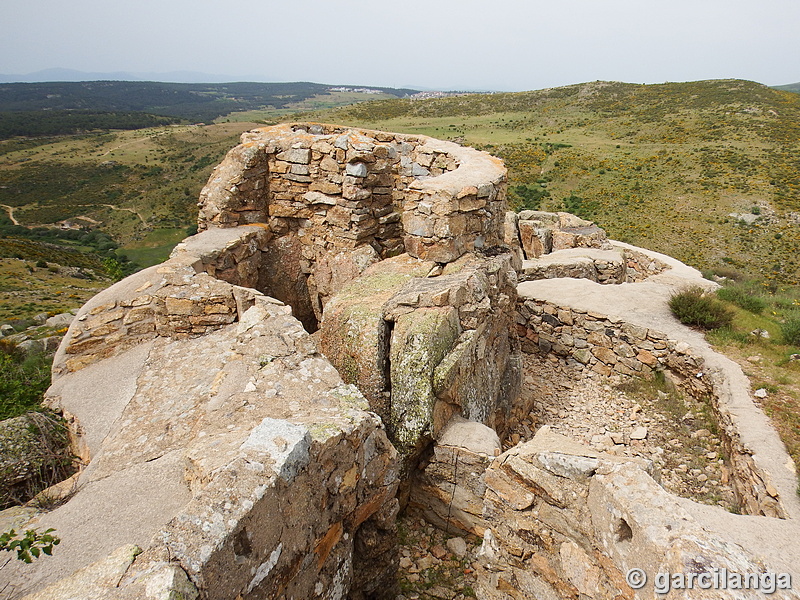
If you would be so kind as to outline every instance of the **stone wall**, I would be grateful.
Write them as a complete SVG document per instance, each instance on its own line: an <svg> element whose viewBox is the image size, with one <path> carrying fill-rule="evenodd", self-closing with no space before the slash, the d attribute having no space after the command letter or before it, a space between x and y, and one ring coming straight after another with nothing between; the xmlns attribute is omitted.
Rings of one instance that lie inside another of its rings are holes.
<svg viewBox="0 0 800 600"><path fill-rule="evenodd" d="M59 374L76 371L98 361L157 337L183 338L205 334L237 321L253 303L259 276L259 261L269 233L259 226L232 230L215 230L187 239L178 245L167 262L141 271L95 296L81 308L65 337L54 360L54 373Z"/></svg>
<svg viewBox="0 0 800 600"><path fill-rule="evenodd" d="M798 532L797 523L731 514L718 507L704 506L669 494L653 479L651 465L640 459L630 459L599 453L544 428L529 442L517 446L496 458L485 473L486 491L483 516L486 528L479 563L477 594L482 600L507 600L519 598L567 599L712 598L800 598L796 589L779 589L773 594L761 594L757 588L768 589L768 580L746 589L740 580L738 591L728 580L728 574L761 577L785 573L797 580L797 565L792 560ZM664 573L684 577L718 573L717 584L698 585L661 589L662 595L657 595L655 585ZM625 577L631 569L641 569L647 580L640 589L633 589Z"/></svg>
<svg viewBox="0 0 800 600"><path fill-rule="evenodd" d="M516 265L520 281L561 278L581 278L604 284L635 283L667 270L669 266L654 256L640 251L634 247L608 240L604 231L593 223L567 213L552 213L540 211L523 211L519 213L507 212L504 224L504 242L520 260Z"/></svg>
<svg viewBox="0 0 800 600"><path fill-rule="evenodd" d="M293 305L297 317L312 331L321 317L323 306L335 290L373 262L405 252L418 259L449 263L470 250L501 244L505 203L506 172L501 162L485 153L432 138L315 124L291 124L260 129L242 135L242 143L231 151L214 172L200 195L199 229L262 223L272 235L263 249L258 289Z"/></svg>
<svg viewBox="0 0 800 600"><path fill-rule="evenodd" d="M67 334L56 360L48 402L70 419L88 463L76 483L77 492L66 504L36 517L39 529L54 527L63 541L54 556L30 565L8 564L1 575L14 592L40 588L83 567L73 577L75 588L96 590L94 597L143 598L155 593L185 593L186 598L369 597L378 589L391 590L396 571L397 455L378 419L355 387L345 384L286 305L261 293L211 277L209 272L247 283L253 280L252 270L236 267L248 263L266 234L263 228L250 226L202 232L180 245L169 261L116 283L82 308ZM59 581L36 597L57 598L71 587ZM121 570L113 583L102 578L108 563Z"/></svg>
<svg viewBox="0 0 800 600"><path fill-rule="evenodd" d="M727 382L720 374L706 368L704 359L696 355L687 343L668 339L666 335L653 328L645 328L597 313L575 309L540 300L524 299L517 306L517 334L520 338L523 352L551 353L568 358L604 376L649 377L655 371L665 372L683 392L692 397L704 399L713 408L732 467L732 481L743 508L749 514L786 518L786 513L778 499L778 494L767 473L757 467L752 458L752 452L741 442L739 429L725 399Z"/></svg>

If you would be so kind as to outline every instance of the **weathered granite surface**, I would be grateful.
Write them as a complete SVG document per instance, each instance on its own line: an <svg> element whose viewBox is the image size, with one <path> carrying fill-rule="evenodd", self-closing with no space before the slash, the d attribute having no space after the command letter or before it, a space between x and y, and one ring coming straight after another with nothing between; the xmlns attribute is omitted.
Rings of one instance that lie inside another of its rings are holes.
<svg viewBox="0 0 800 600"><path fill-rule="evenodd" d="M282 302L209 277L202 269L202 253L193 252L206 234L188 244L168 262L112 286L79 313L57 359L55 382L48 394L49 403L69 416L83 435L85 457L91 461L78 480L78 491L67 503L36 518L30 525L56 528L62 541L53 557L27 565L7 565L0 577L14 586L14 596L37 589L105 557L121 544L134 544L144 550L126 570L121 586L134 585L147 573L178 568L204 598L314 596L320 584L332 598L391 586L396 562L394 536L397 478L396 452L389 443L380 422L357 389L344 383L301 325ZM115 321L122 327L136 308L129 299L150 290L155 314L143 317L157 324L136 346L109 332L76 364L66 351L78 332L94 331L92 317L116 311L124 314ZM202 320L225 314L221 323L201 324L203 335L191 334L193 315Z"/></svg>
<svg viewBox="0 0 800 600"><path fill-rule="evenodd" d="M405 255L385 260L369 268L328 302L321 325L320 348L348 382L358 386L387 425L389 436L403 457L405 466L409 468L427 444L438 437L452 416L456 415L503 430L518 387L516 341L509 335L513 313L516 279L509 254L494 256L466 255L444 267L438 275L425 277L436 263L422 263Z"/></svg>
<svg viewBox="0 0 800 600"><path fill-rule="evenodd" d="M799 503L784 447L747 394L747 379L663 311L668 290L700 276L674 259L608 240L600 228L566 213L504 214L505 169L486 154L429 138L311 124L292 124L250 132L215 171L201 196L200 233L179 244L168 261L129 277L96 296L80 310L57 353L49 402L69 419L85 468L77 479L77 493L58 509L35 516L28 526L55 527L63 541L52 559L0 569L13 598L33 591L33 598L392 598L397 562L394 520L402 500L440 526L484 535L478 590L479 598L652 598L652 587L635 593L623 579L627 568L640 567L652 578L661 570L685 571L718 568L796 573ZM687 393L708 395L723 428L746 511L766 516L735 515L671 496L656 483L646 463L604 456L541 430L533 441L499 454L508 420L526 412L519 391L518 350L556 354L611 377L643 376L665 369ZM517 284L517 271L544 278ZM715 597L677 593L668 597Z"/></svg>

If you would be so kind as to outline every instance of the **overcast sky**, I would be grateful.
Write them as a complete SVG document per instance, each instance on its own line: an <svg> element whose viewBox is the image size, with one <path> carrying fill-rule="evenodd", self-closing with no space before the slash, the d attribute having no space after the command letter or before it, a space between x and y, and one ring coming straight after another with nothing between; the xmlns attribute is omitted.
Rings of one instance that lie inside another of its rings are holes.
<svg viewBox="0 0 800 600"><path fill-rule="evenodd" d="M190 71L225 75L237 80L292 81L444 89L528 90L598 80L651 83L740 77L772 85L800 82L800 0L331 0L6 0L0 18L0 73L21 74L57 67L96 72L153 72Z"/></svg>

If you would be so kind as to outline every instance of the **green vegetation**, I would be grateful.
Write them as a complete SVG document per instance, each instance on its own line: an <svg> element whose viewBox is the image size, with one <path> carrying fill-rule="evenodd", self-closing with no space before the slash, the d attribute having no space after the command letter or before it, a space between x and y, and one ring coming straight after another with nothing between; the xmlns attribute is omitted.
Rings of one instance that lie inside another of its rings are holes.
<svg viewBox="0 0 800 600"><path fill-rule="evenodd" d="M26 354L17 350L15 346L0 339L0 420L16 417L30 411L39 409L41 404L43 395L50 384L50 377L51 360L40 353Z"/></svg>
<svg viewBox="0 0 800 600"><path fill-rule="evenodd" d="M40 533L35 529L29 529L24 534L15 532L15 529L11 529L0 535L0 550L11 552L16 552L18 560L27 563L31 563L34 559L39 558L41 554L51 555L54 547L60 543L60 538L51 534L56 530L51 527Z"/></svg>
<svg viewBox="0 0 800 600"><path fill-rule="evenodd" d="M50 136L72 134L90 131L115 129L129 130L168 125L180 122L180 118L159 116L144 113L128 112L99 112L88 110L56 110L54 111L12 111L0 112L0 139L6 139L18 136Z"/></svg>
<svg viewBox="0 0 800 600"><path fill-rule="evenodd" d="M755 314L760 314L765 310L767 303L758 290L755 284L747 284L734 282L726 285L717 291L717 296L721 299L734 304L737 306Z"/></svg>
<svg viewBox="0 0 800 600"><path fill-rule="evenodd" d="M515 210L539 210L543 201L550 197L549 191L543 187L539 181L532 184L523 184L512 186L508 188L508 196L509 206Z"/></svg>
<svg viewBox="0 0 800 600"><path fill-rule="evenodd" d="M293 83L257 83L191 84L115 81L84 82L13 83L0 85L0 139L18 135L52 135L98 129L136 129L180 121L210 122L224 115L267 108L289 110L304 110L298 103L310 102L310 108L322 108L374 98L373 94L353 92L332 92L329 85L303 82ZM385 97L401 97L417 91L408 89L373 88L382 91Z"/></svg>
<svg viewBox="0 0 800 600"><path fill-rule="evenodd" d="M800 346L800 314L792 314L791 316L787 317L783 323L781 323L781 332L784 343L795 347Z"/></svg>
<svg viewBox="0 0 800 600"><path fill-rule="evenodd" d="M722 269L728 281L716 294L734 316L730 324L709 332L706 337L717 349L738 362L753 383L753 389L765 388L767 396L758 400L772 420L795 463L800 467L800 361L791 359L793 355L800 354L800 289L796 286L778 286L772 282L749 279L736 270ZM724 290L734 290L730 297Z"/></svg>
<svg viewBox="0 0 800 600"><path fill-rule="evenodd" d="M699 327L708 330L729 326L733 319L733 313L699 287L694 287L673 294L669 301L669 306L673 313L680 322L687 325Z"/></svg>
<svg viewBox="0 0 800 600"><path fill-rule="evenodd" d="M436 136L481 148L503 158L509 170L511 197L515 208L525 208L526 196L515 189L546 189L549 195L533 196L531 205L547 210L563 210L566 206L603 226L613 238L662 252L702 269L730 267L770 282L800 284L800 263L796 251L800 238L797 220L800 213L800 95L745 81L722 80L654 85L596 82L523 93L468 95L421 101L400 99L360 104L310 115L316 120ZM757 217L752 223L730 214Z"/></svg>

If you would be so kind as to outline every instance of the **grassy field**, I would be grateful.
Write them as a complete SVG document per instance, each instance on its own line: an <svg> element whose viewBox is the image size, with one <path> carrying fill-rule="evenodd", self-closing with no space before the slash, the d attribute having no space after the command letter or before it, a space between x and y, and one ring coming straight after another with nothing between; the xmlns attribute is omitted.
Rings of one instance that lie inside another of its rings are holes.
<svg viewBox="0 0 800 600"><path fill-rule="evenodd" d="M173 126L131 131L41 139L14 139L0 142L0 201L19 223L26 226L49 226L60 221L82 217L102 231L109 233L121 247L115 252L142 267L163 261L177 242L185 237L187 228L195 224L197 198L211 171L229 149L236 144L241 133L254 127L255 123L225 123L202 126ZM9 238L0 242L0 281L23 288L3 291L0 320L28 317L38 313L77 307L112 281L113 271L105 270L103 260L89 249L65 242L60 254L51 248ZM31 266L41 259L55 265L92 267L100 279L94 282L65 280L40 269L30 272L14 258L21 257ZM88 262L84 265L76 265L73 255L64 255L71 249Z"/></svg>
<svg viewBox="0 0 800 600"><path fill-rule="evenodd" d="M655 85L598 82L525 93L462 96L424 101L392 100L312 113L314 119L381 129L430 135L476 146L504 158L508 167L513 198L521 208L528 196L527 207L555 210L569 209L598 222L615 238L669 254L702 269L735 268L777 283L800 283L798 255L800 212L800 96L750 82L735 80Z"/></svg>
<svg viewBox="0 0 800 600"><path fill-rule="evenodd" d="M775 425L789 452L800 470L800 360L793 360L792 356L800 356L800 289L796 288L773 294L765 293L763 286L753 281L735 282L729 280L718 294L734 315L732 326L711 331L707 336L710 342L720 351L740 364L744 372L750 378L754 392L762 388L766 395L758 400ZM725 294L732 290L734 295Z"/></svg>
<svg viewBox="0 0 800 600"><path fill-rule="evenodd" d="M125 253L131 261L143 266L153 265L165 261L176 244L187 236L187 228L159 228L148 232L142 239L137 241L134 245L121 247L121 251Z"/></svg>
<svg viewBox="0 0 800 600"><path fill-rule="evenodd" d="M708 272L732 269L760 278L775 289L799 282L797 250L800 236L800 95L750 82L735 80L652 85L597 82L524 93L468 95L424 100L393 99L359 102L376 96L344 91L314 96L282 108L233 113L209 125L185 125L47 138L0 141L0 206L24 226L47 225L82 216L113 236L124 254L142 267L162 259L196 217L196 200L214 165L236 144L240 134L262 122L301 119L325 121L434 136L476 146L503 157L510 171L510 197L516 208L566 209L596 221L615 238L669 254Z"/></svg>
<svg viewBox="0 0 800 600"><path fill-rule="evenodd" d="M39 313L45 312L55 314L79 307L98 292L107 287L112 282L109 278L99 274L99 270L82 269L59 266L54 262L42 267L35 266L37 261L12 258L0 258L0 323L16 319L28 319Z"/></svg>
<svg viewBox="0 0 800 600"><path fill-rule="evenodd" d="M145 240L153 230L186 228L195 222L197 198L212 169L238 140L241 133L254 127L255 123L226 123L203 126L174 126L123 132L34 140L10 140L0 143L0 175L5 183L0 188L0 203L14 208L14 217L23 225L45 225L81 216L90 218L127 248L151 246L151 242Z"/></svg>

